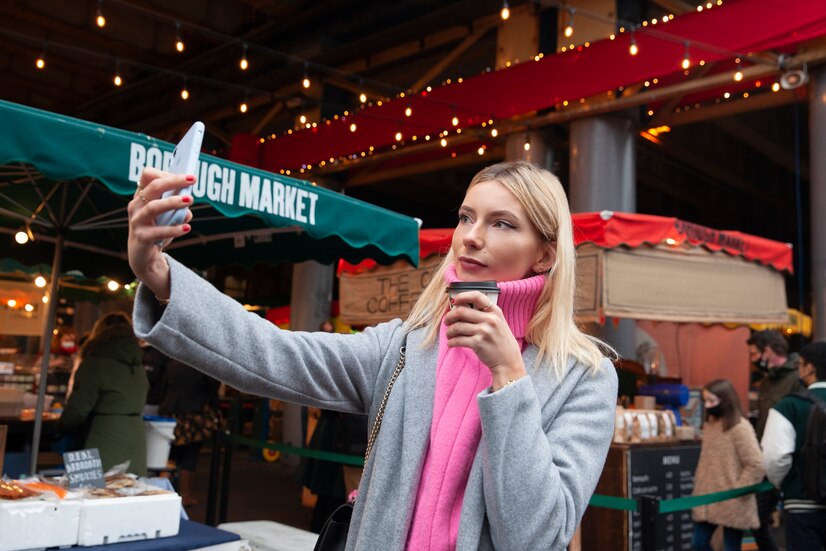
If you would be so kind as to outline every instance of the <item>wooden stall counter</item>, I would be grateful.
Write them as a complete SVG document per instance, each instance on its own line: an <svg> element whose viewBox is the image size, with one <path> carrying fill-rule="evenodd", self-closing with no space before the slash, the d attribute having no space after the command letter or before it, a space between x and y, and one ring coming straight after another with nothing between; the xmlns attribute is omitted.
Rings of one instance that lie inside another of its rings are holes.
<svg viewBox="0 0 826 551"><path fill-rule="evenodd" d="M615 443L611 445L604 468L596 489L596 494L626 498L637 499L644 495L652 495L664 500L688 496L692 494L694 474L699 457L700 440L684 441L640 443ZM641 518L639 513L600 507L590 506L586 511L581 524L582 549L595 549L619 551L639 551L641 547ZM681 511L658 517L657 541L656 550L690 550L693 526L690 511Z"/></svg>

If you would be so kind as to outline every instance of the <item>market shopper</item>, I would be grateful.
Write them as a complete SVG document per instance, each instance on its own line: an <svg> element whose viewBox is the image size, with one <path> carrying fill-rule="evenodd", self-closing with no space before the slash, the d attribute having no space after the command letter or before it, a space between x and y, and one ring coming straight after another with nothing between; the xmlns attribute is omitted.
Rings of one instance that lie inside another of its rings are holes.
<svg viewBox="0 0 826 551"><path fill-rule="evenodd" d="M349 532L347 550L449 549L564 550L579 522L600 475L612 436L617 386L615 370L600 350L600 342L580 332L574 320L575 253L570 212L562 186L550 173L526 162L491 165L474 176L461 207L451 249L405 322L394 320L352 335L284 331L253 314L165 254L154 244L188 233L190 224L157 228L153 222L159 213L191 204L187 197L161 198L163 192L192 184L195 176L170 175L146 168L130 207L129 259L136 276L143 282L135 297L136 332L158 348L244 391L327 409L365 413L373 420L404 346L407 361L387 401L383 422L361 482ZM500 291L498 305L477 290L448 298L444 285L456 281L497 280Z"/></svg>
<svg viewBox="0 0 826 551"><path fill-rule="evenodd" d="M826 549L826 504L815 502L808 493L803 475L805 458L802 449L813 402L795 393L784 398L770 411L761 443L763 450L763 463L769 479L775 487L781 490L783 497L786 545L789 550L809 550ZM826 400L826 342L822 341L806 345L799 351L798 374L808 391L822 400Z"/></svg>
<svg viewBox="0 0 826 551"><path fill-rule="evenodd" d="M726 379L717 379L705 385L702 390L706 414L700 455L694 479L694 495L703 495L747 486L758 483L764 476L760 449L753 427L742 414L737 394L731 382ZM711 551L711 536L718 527L723 527L724 551L740 551L743 530L758 528L759 522L755 493L739 497L696 507L692 511L694 526L692 549L700 551Z"/></svg>
<svg viewBox="0 0 826 551"><path fill-rule="evenodd" d="M142 362L142 353L133 329L130 317L124 312L114 312L103 315L95 324L89 338L80 349L81 361L75 374L73 388L56 427L58 433L77 433L76 441L82 442L82 448L98 448L104 470L126 461L130 462L128 472L146 476L147 454L143 422L141 416L149 386Z"/></svg>
<svg viewBox="0 0 826 551"><path fill-rule="evenodd" d="M797 374L797 355L789 355L787 339L777 330L761 330L751 335L747 342L751 364L763 375L754 384L758 390L757 407L758 411L755 428L758 440L762 438L769 411L787 394L802 390ZM771 531L772 515L777 509L780 497L777 491L768 491L757 494L760 527L752 532L760 551L777 551L778 548Z"/></svg>

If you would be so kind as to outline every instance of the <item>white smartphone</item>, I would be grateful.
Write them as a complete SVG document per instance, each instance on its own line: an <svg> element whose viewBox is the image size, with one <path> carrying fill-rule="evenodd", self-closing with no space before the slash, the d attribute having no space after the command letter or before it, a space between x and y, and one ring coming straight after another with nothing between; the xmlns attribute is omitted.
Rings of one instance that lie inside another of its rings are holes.
<svg viewBox="0 0 826 551"><path fill-rule="evenodd" d="M167 171L176 174L187 174L198 175L199 159L205 128L204 124L199 121L193 124L174 149L172 159ZM175 210L162 213L156 217L156 225L162 226L183 224L187 208L180 208ZM173 195L192 195L192 185L186 187L165 192L163 198Z"/></svg>

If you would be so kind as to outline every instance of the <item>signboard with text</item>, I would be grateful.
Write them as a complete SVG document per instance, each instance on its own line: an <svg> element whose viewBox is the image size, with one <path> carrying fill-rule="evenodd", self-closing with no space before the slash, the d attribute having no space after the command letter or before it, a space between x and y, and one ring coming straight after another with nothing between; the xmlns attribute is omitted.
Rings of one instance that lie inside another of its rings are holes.
<svg viewBox="0 0 826 551"><path fill-rule="evenodd" d="M105 487L103 469L98 448L66 452L63 454L64 464L69 483L69 488L91 487L100 488Z"/></svg>

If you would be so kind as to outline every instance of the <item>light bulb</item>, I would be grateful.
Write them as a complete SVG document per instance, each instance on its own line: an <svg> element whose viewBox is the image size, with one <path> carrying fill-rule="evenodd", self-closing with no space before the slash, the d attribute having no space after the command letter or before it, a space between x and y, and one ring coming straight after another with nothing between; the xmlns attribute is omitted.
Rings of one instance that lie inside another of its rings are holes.
<svg viewBox="0 0 826 551"><path fill-rule="evenodd" d="M507 0L503 1L503 6L500 12L500 16L502 20L506 20L510 18L510 13L509 6Z"/></svg>
<svg viewBox="0 0 826 551"><path fill-rule="evenodd" d="M351 123L349 128L351 132L356 132L357 128L357 126L355 123Z"/></svg>
<svg viewBox="0 0 826 551"><path fill-rule="evenodd" d="M9 299L7 302L7 306L11 308L13 308L17 305L17 301L14 299Z"/></svg>
<svg viewBox="0 0 826 551"><path fill-rule="evenodd" d="M19 244L23 244L27 243L29 239L28 236L27 232L20 230L15 235L15 241Z"/></svg>
<svg viewBox="0 0 826 551"><path fill-rule="evenodd" d="M116 73L113 79L113 82L115 86L119 87L121 86L123 81L120 75Z"/></svg>
<svg viewBox="0 0 826 551"><path fill-rule="evenodd" d="M740 82L743 78L743 74L741 69L738 65L738 68L733 77L736 82Z"/></svg>
<svg viewBox="0 0 826 551"><path fill-rule="evenodd" d="M498 130L495 128L493 128L490 133L492 137L496 138L498 134Z"/></svg>
<svg viewBox="0 0 826 551"><path fill-rule="evenodd" d="M44 69L46 64L44 55L42 53L36 60L35 64L37 68L41 70Z"/></svg>
<svg viewBox="0 0 826 551"><path fill-rule="evenodd" d="M248 109L248 106L246 102L242 102L239 107L240 112L242 113L246 113Z"/></svg>
<svg viewBox="0 0 826 551"><path fill-rule="evenodd" d="M187 100L189 97L189 93L186 87L185 87L181 89L180 95L183 100Z"/></svg>
<svg viewBox="0 0 826 551"><path fill-rule="evenodd" d="M32 312L34 309L33 305L27 303L24 307L25 311L28 312Z"/></svg>
<svg viewBox="0 0 826 551"><path fill-rule="evenodd" d="M113 291L113 292L118 290L120 286L118 282L114 280L110 280L107 284L107 288L111 291Z"/></svg>
<svg viewBox="0 0 826 551"><path fill-rule="evenodd" d="M306 124L307 120L307 118L303 113L301 116L300 114L299 121L301 125Z"/></svg>
<svg viewBox="0 0 826 551"><path fill-rule="evenodd" d="M96 23L99 28L103 28L106 24L106 20L105 18L100 11L97 11Z"/></svg>
<svg viewBox="0 0 826 551"><path fill-rule="evenodd" d="M690 60L688 57L684 57L682 61L681 66L684 70L688 70L690 66Z"/></svg>
<svg viewBox="0 0 826 551"><path fill-rule="evenodd" d="M44 295L41 300L42 300L43 303L46 304L48 303L49 299L48 295Z"/></svg>
<svg viewBox="0 0 826 551"><path fill-rule="evenodd" d="M303 88L307 89L309 88L311 84L310 79L306 76L305 76L302 82L302 84Z"/></svg>
<svg viewBox="0 0 826 551"><path fill-rule="evenodd" d="M440 143L442 147L446 147L447 145L447 140L444 138L442 138L440 142Z"/></svg>
<svg viewBox="0 0 826 551"><path fill-rule="evenodd" d="M482 146L477 149L477 151L478 155L483 156L485 152L485 148L486 147Z"/></svg>
<svg viewBox="0 0 826 551"><path fill-rule="evenodd" d="M37 276L39 277L36 277L34 282L37 287L41 288L45 287L47 283L46 279L42 276Z"/></svg>
<svg viewBox="0 0 826 551"><path fill-rule="evenodd" d="M452 118L451 122L453 126L457 126L459 125L459 121L458 117L454 115Z"/></svg>
<svg viewBox="0 0 826 551"><path fill-rule="evenodd" d="M240 59L239 65L241 70L247 70L247 69L249 65L247 58L245 56Z"/></svg>
<svg viewBox="0 0 826 551"><path fill-rule="evenodd" d="M360 103L366 103L367 101L367 97L365 93L363 91L361 94L360 92L359 99Z"/></svg>
<svg viewBox="0 0 826 551"><path fill-rule="evenodd" d="M529 151L531 147L531 145L529 141L526 141L523 147L525 151Z"/></svg>
<svg viewBox="0 0 826 551"><path fill-rule="evenodd" d="M185 48L184 42L182 41L180 37L176 38L176 42L175 46L177 51L179 52L183 52Z"/></svg>
<svg viewBox="0 0 826 551"><path fill-rule="evenodd" d="M572 25L568 24L565 28L564 31L564 35L566 38L570 38L573 34L574 30Z"/></svg>
<svg viewBox="0 0 826 551"><path fill-rule="evenodd" d="M629 51L630 55L635 56L638 54L639 50L635 37L632 32L632 35L630 41Z"/></svg>
<svg viewBox="0 0 826 551"><path fill-rule="evenodd" d="M395 135L395 140L397 141L401 141L403 137L402 133L401 132L397 132Z"/></svg>
<svg viewBox="0 0 826 551"><path fill-rule="evenodd" d="M408 104L405 110L405 116L410 117L412 114L412 107L409 105Z"/></svg>
<svg viewBox="0 0 826 551"><path fill-rule="evenodd" d="M778 82L774 82L776 83L773 83L772 88L771 88L773 92L778 92L780 89L781 88L779 83Z"/></svg>

